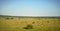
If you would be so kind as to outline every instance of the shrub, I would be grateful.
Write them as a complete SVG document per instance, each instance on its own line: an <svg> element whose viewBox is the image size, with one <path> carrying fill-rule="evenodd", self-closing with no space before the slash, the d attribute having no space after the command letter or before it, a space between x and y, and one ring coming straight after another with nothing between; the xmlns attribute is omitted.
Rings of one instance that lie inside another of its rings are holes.
<svg viewBox="0 0 60 31"><path fill-rule="evenodd" d="M35 22L32 22L33 25Z"/></svg>
<svg viewBox="0 0 60 31"><path fill-rule="evenodd" d="M27 26L23 28L25 29L32 29L34 27L31 25L27 25Z"/></svg>
<svg viewBox="0 0 60 31"><path fill-rule="evenodd" d="M12 17L11 19L13 19Z"/></svg>
<svg viewBox="0 0 60 31"><path fill-rule="evenodd" d="M7 18L5 19L10 19L8 18Z"/></svg>

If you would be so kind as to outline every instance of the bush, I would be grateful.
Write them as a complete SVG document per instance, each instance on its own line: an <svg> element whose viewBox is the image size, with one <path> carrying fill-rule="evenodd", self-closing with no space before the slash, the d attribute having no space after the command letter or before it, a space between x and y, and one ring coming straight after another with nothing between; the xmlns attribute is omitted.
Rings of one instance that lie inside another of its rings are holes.
<svg viewBox="0 0 60 31"><path fill-rule="evenodd" d="M33 25L35 22L32 22Z"/></svg>
<svg viewBox="0 0 60 31"><path fill-rule="evenodd" d="M23 28L25 29L33 29L33 26L31 25L27 25L27 26Z"/></svg>
<svg viewBox="0 0 60 31"><path fill-rule="evenodd" d="M11 19L13 19L12 17Z"/></svg>
<svg viewBox="0 0 60 31"><path fill-rule="evenodd" d="M5 19L10 19L8 18L7 18Z"/></svg>

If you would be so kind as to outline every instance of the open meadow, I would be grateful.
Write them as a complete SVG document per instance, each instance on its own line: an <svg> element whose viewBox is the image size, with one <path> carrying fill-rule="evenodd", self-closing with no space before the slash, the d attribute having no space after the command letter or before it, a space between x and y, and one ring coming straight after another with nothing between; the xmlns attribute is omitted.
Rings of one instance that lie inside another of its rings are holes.
<svg viewBox="0 0 60 31"><path fill-rule="evenodd" d="M2 16L4 17L0 17L0 31L60 31L60 17L12 17L6 16L8 17Z"/></svg>

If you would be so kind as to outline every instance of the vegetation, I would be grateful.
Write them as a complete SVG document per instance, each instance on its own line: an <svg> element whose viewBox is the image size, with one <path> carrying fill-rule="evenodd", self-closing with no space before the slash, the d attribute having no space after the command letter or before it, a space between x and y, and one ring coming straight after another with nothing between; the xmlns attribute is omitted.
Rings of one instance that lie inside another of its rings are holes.
<svg viewBox="0 0 60 31"><path fill-rule="evenodd" d="M50 18L49 16L48 18L44 17L43 18L41 17L37 18L39 17L27 17L29 18L25 17L21 18L23 17L9 17L5 16L7 17L3 16L5 17L0 17L0 31L60 31L60 17L55 18L57 17L52 18L54 17Z"/></svg>
<svg viewBox="0 0 60 31"><path fill-rule="evenodd" d="M27 25L27 26L23 28L25 29L33 29L33 26L31 25Z"/></svg>
<svg viewBox="0 0 60 31"><path fill-rule="evenodd" d="M35 22L32 22L33 25Z"/></svg>
<svg viewBox="0 0 60 31"><path fill-rule="evenodd" d="M7 18L5 19L10 19L8 18Z"/></svg>

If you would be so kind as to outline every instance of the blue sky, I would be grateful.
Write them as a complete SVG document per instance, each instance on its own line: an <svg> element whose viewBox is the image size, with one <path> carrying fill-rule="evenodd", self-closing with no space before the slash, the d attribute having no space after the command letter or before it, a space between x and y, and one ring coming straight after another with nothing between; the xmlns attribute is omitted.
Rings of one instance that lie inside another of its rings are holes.
<svg viewBox="0 0 60 31"><path fill-rule="evenodd" d="M6 15L19 16L60 16L60 13L59 6L60 8L59 4L60 6L59 2L60 3L58 0L3 0L5 1L1 0L0 1L0 15Z"/></svg>

